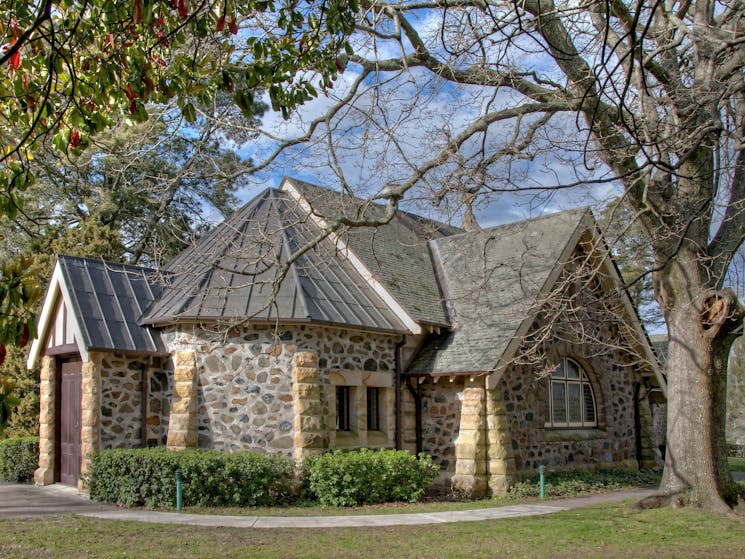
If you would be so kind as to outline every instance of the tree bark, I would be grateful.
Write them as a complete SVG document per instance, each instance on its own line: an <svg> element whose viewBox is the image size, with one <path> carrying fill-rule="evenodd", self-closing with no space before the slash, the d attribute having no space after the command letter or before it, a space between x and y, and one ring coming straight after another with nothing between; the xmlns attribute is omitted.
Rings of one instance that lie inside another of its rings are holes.
<svg viewBox="0 0 745 559"><path fill-rule="evenodd" d="M666 368L668 387L667 447L663 477L657 499L674 506L691 505L714 511L728 513L736 502L739 491L727 468L725 433L727 360L733 340L741 333L742 310L732 290L716 291L702 279L700 257L694 250L683 248L669 265L660 272L660 298L666 313L669 337L669 346Z"/></svg>

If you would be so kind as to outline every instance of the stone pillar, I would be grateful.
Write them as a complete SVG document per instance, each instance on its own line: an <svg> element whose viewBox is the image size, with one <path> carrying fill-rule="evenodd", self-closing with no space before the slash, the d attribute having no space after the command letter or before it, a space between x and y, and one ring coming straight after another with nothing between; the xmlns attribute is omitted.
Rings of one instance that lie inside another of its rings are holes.
<svg viewBox="0 0 745 559"><path fill-rule="evenodd" d="M34 480L37 485L48 485L54 483L54 472L56 457L56 447L55 443L56 431L56 420L55 415L57 394L56 389L56 362L53 356L43 356L41 360L40 375L40 405L39 428L39 463L34 475Z"/></svg>
<svg viewBox="0 0 745 559"><path fill-rule="evenodd" d="M320 378L316 355L311 352L296 352L293 357L293 387L294 423L293 454L296 462L300 462L305 456L317 454L327 449L329 445L327 425L323 407Z"/></svg>
<svg viewBox="0 0 745 559"><path fill-rule="evenodd" d="M455 474L450 481L454 493L472 498L485 497L487 488L486 437L486 400L484 382L483 377L472 380L466 381L463 392L461 407L461 418L458 436L455 443L455 453L456 457Z"/></svg>
<svg viewBox="0 0 745 559"><path fill-rule="evenodd" d="M81 390L82 394L81 401L81 477L78 483L78 489L86 492L88 488L84 486L84 481L90 473L92 455L98 452L100 447L101 371L101 363L102 357L100 353L90 352L89 361L83 363L81 369Z"/></svg>
<svg viewBox="0 0 745 559"><path fill-rule="evenodd" d="M174 353L173 397L171 405L166 447L170 450L184 450L188 448L196 448L197 444L197 370L194 350L181 350Z"/></svg>
<svg viewBox="0 0 745 559"><path fill-rule="evenodd" d="M502 396L502 392L498 389L489 389L486 393L487 435L488 485L490 495L502 495L506 493L514 477L516 467L515 463L508 417Z"/></svg>

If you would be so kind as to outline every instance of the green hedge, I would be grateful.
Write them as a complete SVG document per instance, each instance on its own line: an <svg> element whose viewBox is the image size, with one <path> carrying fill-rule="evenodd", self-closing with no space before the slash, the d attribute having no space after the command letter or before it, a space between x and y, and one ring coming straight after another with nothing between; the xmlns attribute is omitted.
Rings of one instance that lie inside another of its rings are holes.
<svg viewBox="0 0 745 559"><path fill-rule="evenodd" d="M243 452L227 453L216 451L192 451L176 452L154 447L154 449L106 450L93 457L91 473L88 482L92 498L101 501L122 504L128 506L175 507L175 473L178 468L182 470L182 493L184 505L211 506L261 506L285 503L291 499L295 491L294 465L290 459L275 455Z"/></svg>
<svg viewBox="0 0 745 559"><path fill-rule="evenodd" d="M745 445L729 444L727 446L727 453L728 457L734 457L745 458Z"/></svg>
<svg viewBox="0 0 745 559"><path fill-rule="evenodd" d="M347 452L339 450L315 457L306 464L306 482L310 493L320 504L330 506L352 506L399 501L413 502L418 500L437 475L439 468L433 464L430 456L421 454L418 458L407 451L383 450L375 451L364 449L359 451Z"/></svg>
<svg viewBox="0 0 745 559"><path fill-rule="evenodd" d="M39 446L38 437L19 437L0 440L0 480L14 482L29 482L33 480L34 472L38 466Z"/></svg>

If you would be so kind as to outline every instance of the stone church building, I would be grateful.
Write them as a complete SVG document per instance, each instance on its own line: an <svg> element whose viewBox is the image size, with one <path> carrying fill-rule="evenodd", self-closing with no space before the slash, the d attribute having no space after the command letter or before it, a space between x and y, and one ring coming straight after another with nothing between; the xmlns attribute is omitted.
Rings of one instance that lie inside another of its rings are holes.
<svg viewBox="0 0 745 559"><path fill-rule="evenodd" d="M339 219L381 219L385 208L287 177L278 189L267 189L159 270L59 255L28 362L41 368L40 460L35 482L79 485L89 468L91 455L103 449L155 446L272 452L297 458L335 448L400 448L430 453L455 491L476 496L504 492L512 481L534 474L540 464L557 469L655 465L658 443L651 429L653 409L665 399L665 380L590 211L573 210L471 233L403 211L378 228L339 226Z"/></svg>

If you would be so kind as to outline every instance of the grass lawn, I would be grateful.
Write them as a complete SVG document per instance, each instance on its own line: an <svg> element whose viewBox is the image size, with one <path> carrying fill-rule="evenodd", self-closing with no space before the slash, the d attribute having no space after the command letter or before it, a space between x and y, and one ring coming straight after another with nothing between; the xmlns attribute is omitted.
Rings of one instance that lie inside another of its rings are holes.
<svg viewBox="0 0 745 559"><path fill-rule="evenodd" d="M734 471L745 472L745 458L739 457L729 457L728 462L730 471Z"/></svg>
<svg viewBox="0 0 745 559"><path fill-rule="evenodd" d="M549 558L601 557L606 558L696 558L700 557L745 558L745 519L706 514L695 510L668 510L637 511L614 505L559 513L548 516L425 526L352 529L237 529L178 526L109 521L70 516L0 522L0 557L27 558L62 558L117 557L158 558L234 557L267 558L456 558L470 559L500 557Z"/></svg>

